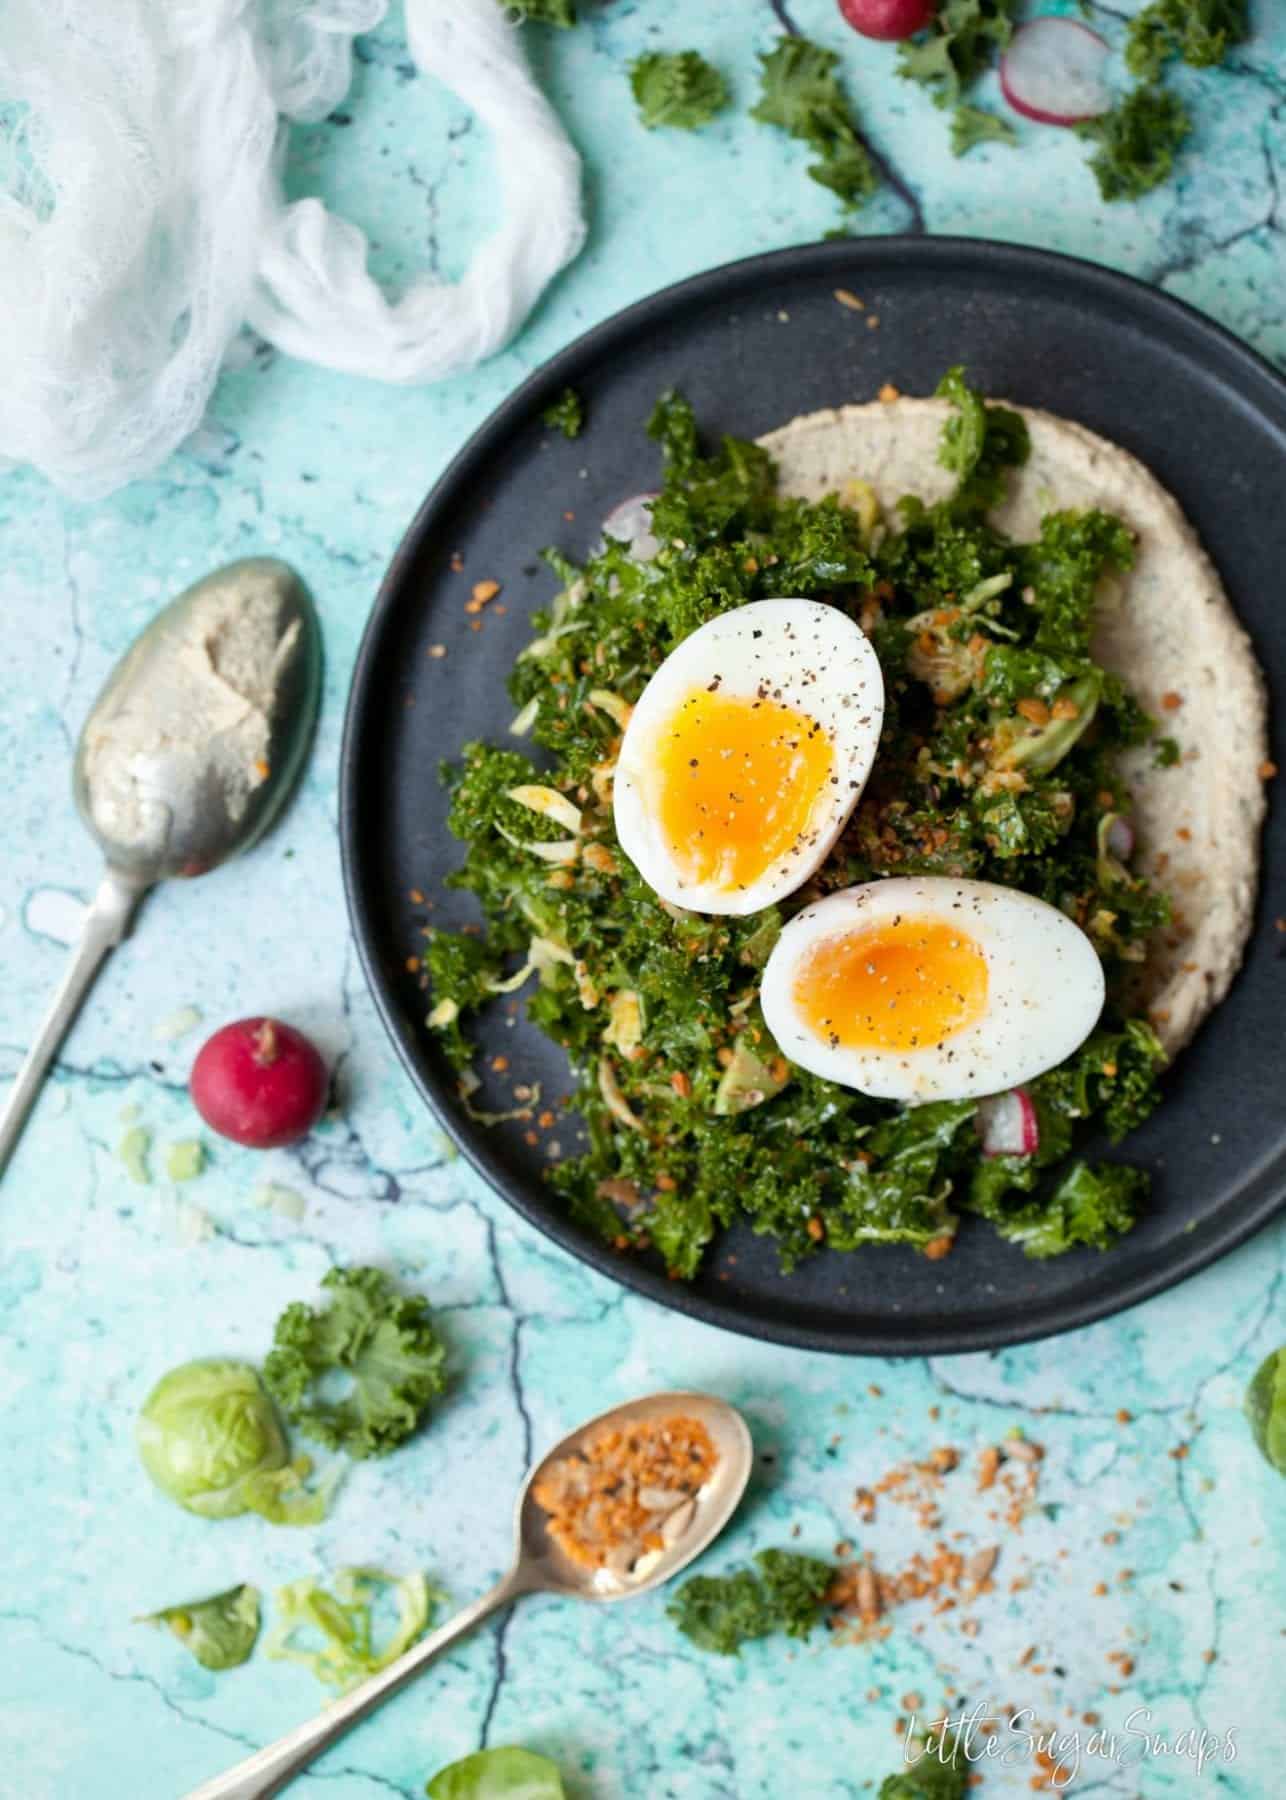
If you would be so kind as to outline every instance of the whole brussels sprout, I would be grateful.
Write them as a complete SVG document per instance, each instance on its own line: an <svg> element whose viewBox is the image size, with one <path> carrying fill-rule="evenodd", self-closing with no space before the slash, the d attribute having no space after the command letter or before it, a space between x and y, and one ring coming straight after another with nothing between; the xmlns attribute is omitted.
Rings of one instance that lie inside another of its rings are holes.
<svg viewBox="0 0 1286 1800"><path fill-rule="evenodd" d="M161 1490L191 1512L210 1519L228 1518L253 1510L278 1523L313 1524L325 1514L325 1495L309 1494L287 1501L286 1494L301 1489L308 1462L291 1463L286 1438L274 1409L253 1368L239 1361L195 1360L171 1370L154 1387L142 1407L137 1424L137 1446L148 1475Z"/></svg>

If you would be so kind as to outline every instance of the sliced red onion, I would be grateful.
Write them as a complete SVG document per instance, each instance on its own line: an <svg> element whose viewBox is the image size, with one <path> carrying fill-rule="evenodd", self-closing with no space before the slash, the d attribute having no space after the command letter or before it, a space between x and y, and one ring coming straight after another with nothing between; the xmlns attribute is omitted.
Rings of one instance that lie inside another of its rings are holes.
<svg viewBox="0 0 1286 1800"><path fill-rule="evenodd" d="M1065 17L1046 16L1019 27L1000 61L1000 83L1006 100L1019 114L1041 123L1068 127L1111 110L1111 97L1102 73L1110 49L1104 39L1081 22Z"/></svg>
<svg viewBox="0 0 1286 1800"><path fill-rule="evenodd" d="M1105 835L1106 847L1110 853L1123 863L1128 863L1133 853L1135 845L1135 833L1132 825L1128 819L1120 815L1113 815Z"/></svg>
<svg viewBox="0 0 1286 1800"><path fill-rule="evenodd" d="M977 1111L977 1121L984 1157L1032 1155L1039 1147L1039 1125L1035 1106L1026 1089L1020 1087L980 1101Z"/></svg>
<svg viewBox="0 0 1286 1800"><path fill-rule="evenodd" d="M603 535L625 542L634 560L644 562L652 560L661 546L652 529L650 506L659 496L653 492L631 497L619 503L605 518L602 525Z"/></svg>

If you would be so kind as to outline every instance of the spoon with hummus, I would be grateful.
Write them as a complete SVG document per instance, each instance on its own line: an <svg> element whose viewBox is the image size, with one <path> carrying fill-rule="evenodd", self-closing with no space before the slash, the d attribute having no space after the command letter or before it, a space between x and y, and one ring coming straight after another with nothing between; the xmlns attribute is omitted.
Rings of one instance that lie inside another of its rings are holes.
<svg viewBox="0 0 1286 1800"><path fill-rule="evenodd" d="M176 597L138 637L108 678L82 730L75 759L74 794L83 821L103 851L106 866L66 973L0 1112L0 1170L2 1174L54 1057L108 953L126 937L141 897L160 880L204 874L250 846L278 815L302 769L315 723L321 682L320 629L310 596L294 570L274 558L249 558L224 566Z"/></svg>
<svg viewBox="0 0 1286 1800"><path fill-rule="evenodd" d="M191 1792L185 1800L260 1800L277 1793L335 1740L490 1614L528 1593L545 1593L594 1602L611 1602L640 1596L671 1579L706 1549L731 1518L745 1490L754 1460L747 1424L731 1405L711 1395L682 1391L652 1394L595 1417L564 1437L529 1473L517 1498L513 1565L494 1587L378 1673L293 1732Z"/></svg>

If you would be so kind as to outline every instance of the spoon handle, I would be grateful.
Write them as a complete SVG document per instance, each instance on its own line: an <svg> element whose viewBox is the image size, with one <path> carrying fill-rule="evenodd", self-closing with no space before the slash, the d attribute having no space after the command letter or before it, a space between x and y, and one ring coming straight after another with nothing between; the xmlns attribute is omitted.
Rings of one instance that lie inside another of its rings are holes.
<svg viewBox="0 0 1286 1800"><path fill-rule="evenodd" d="M108 866L87 912L74 953L37 1035L0 1110L0 1175L5 1169L55 1055L73 1021L105 957L127 934L132 916L148 884Z"/></svg>
<svg viewBox="0 0 1286 1800"><path fill-rule="evenodd" d="M184 1800L264 1800L276 1794L334 1741L417 1674L434 1657L467 1633L485 1618L531 1587L518 1564L494 1587L360 1686L332 1702L318 1715L222 1774L192 1790Z"/></svg>

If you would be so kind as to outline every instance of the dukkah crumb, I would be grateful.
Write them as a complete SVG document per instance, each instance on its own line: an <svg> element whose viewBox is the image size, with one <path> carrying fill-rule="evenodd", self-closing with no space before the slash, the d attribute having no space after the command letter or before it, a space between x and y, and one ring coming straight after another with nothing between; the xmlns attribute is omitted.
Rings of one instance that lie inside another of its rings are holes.
<svg viewBox="0 0 1286 1800"><path fill-rule="evenodd" d="M497 580L489 579L479 581L473 584L470 598L465 604L465 612L472 614L478 613L501 592L501 585Z"/></svg>
<svg viewBox="0 0 1286 1800"><path fill-rule="evenodd" d="M682 1414L603 1430L574 1454L558 1460L532 1485L533 1498L549 1517L549 1534L571 1560L582 1567L625 1575L646 1552L660 1550L677 1538L691 1521L697 1496L716 1468L719 1456L703 1422Z"/></svg>

